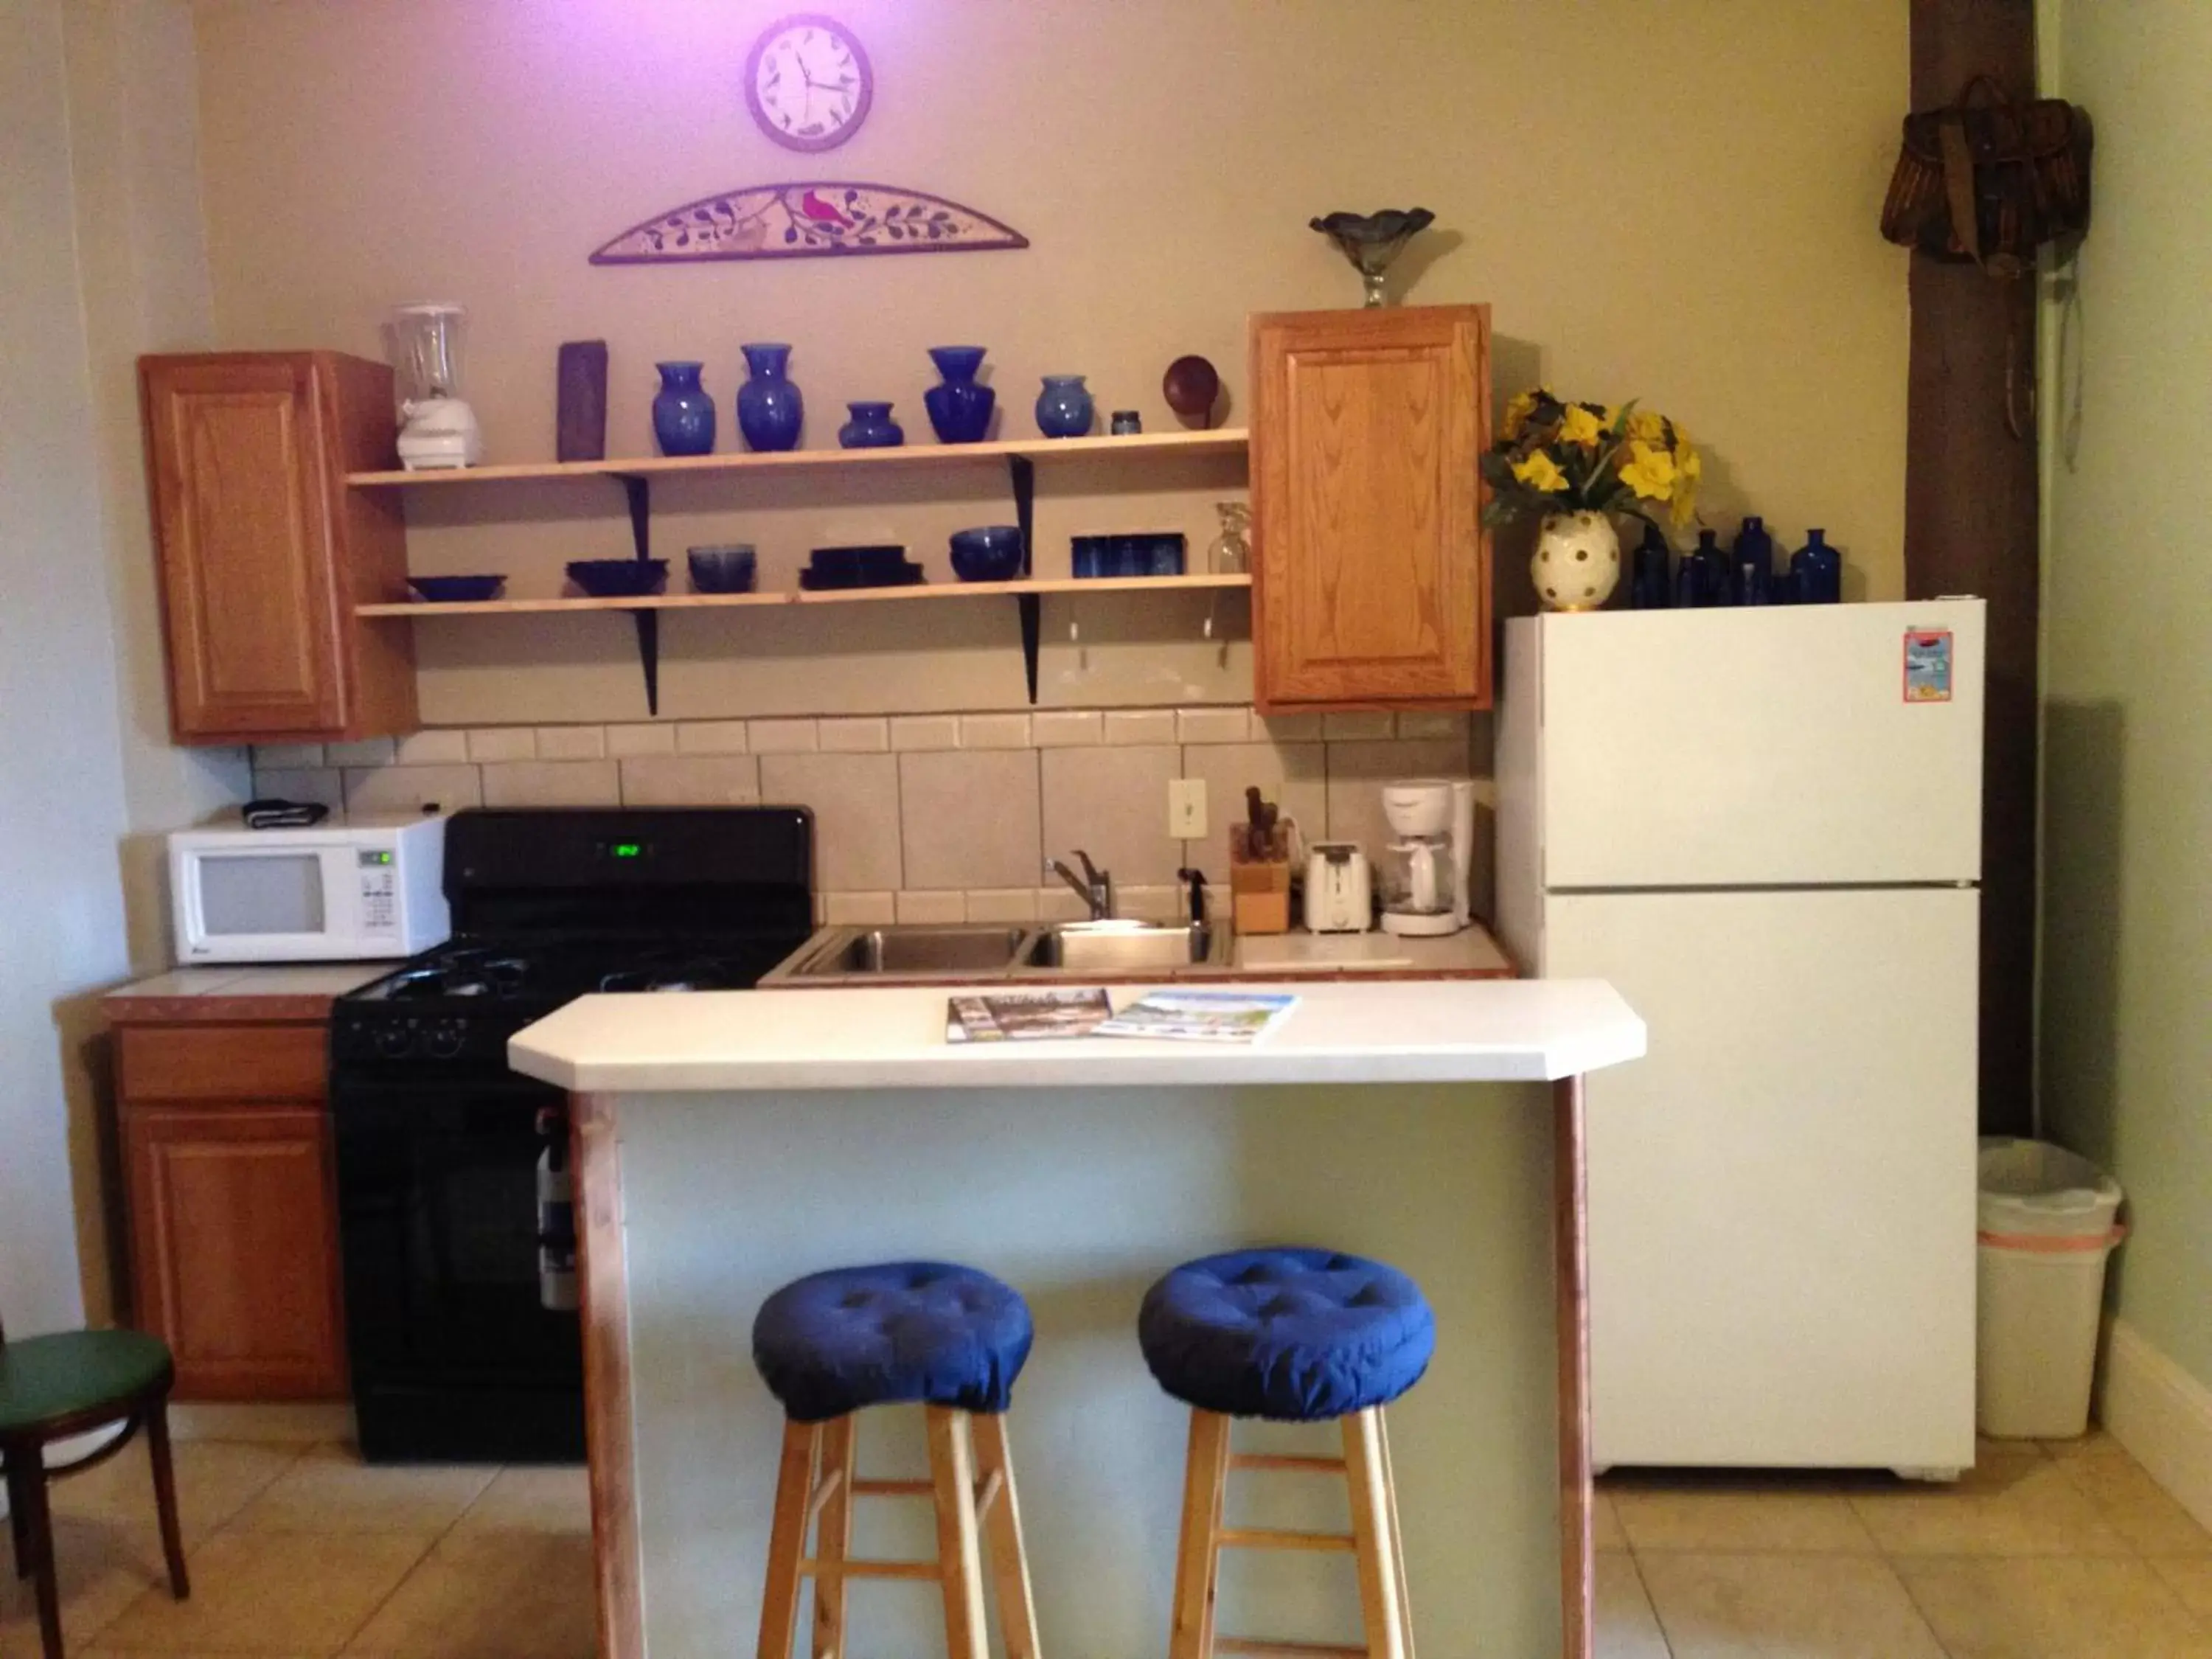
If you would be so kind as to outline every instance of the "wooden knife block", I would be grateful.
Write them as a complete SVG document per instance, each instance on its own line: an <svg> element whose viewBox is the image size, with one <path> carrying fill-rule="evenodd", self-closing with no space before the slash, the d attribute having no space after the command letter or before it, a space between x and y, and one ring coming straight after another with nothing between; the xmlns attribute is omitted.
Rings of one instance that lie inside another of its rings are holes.
<svg viewBox="0 0 2212 1659"><path fill-rule="evenodd" d="M1257 861L1237 860L1232 855L1231 878L1232 919L1235 930L1240 935L1279 934L1290 931L1290 864L1287 859Z"/></svg>

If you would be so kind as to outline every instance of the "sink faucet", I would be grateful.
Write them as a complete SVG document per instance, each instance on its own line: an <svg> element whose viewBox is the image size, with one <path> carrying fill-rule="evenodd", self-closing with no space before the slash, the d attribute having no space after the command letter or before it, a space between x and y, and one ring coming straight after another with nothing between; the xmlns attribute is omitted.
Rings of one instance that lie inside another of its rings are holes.
<svg viewBox="0 0 2212 1659"><path fill-rule="evenodd" d="M1083 873L1079 878L1065 862L1055 859L1048 862L1047 873L1060 878L1086 902L1091 921L1104 921L1113 917L1115 904L1111 872L1099 871L1085 851L1077 848L1072 856L1081 864Z"/></svg>

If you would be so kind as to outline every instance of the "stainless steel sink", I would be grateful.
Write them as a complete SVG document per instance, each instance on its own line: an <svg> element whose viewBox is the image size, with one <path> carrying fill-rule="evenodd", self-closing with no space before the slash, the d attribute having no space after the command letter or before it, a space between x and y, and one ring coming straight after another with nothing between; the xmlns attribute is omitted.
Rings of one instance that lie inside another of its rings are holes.
<svg viewBox="0 0 2212 1659"><path fill-rule="evenodd" d="M1210 961L1218 940L1225 944L1225 934L1206 924L1169 924L1130 921L1108 921L1048 926L1032 934L1020 958L1019 969L1073 972L1109 972L1186 967Z"/></svg>
<svg viewBox="0 0 2212 1659"><path fill-rule="evenodd" d="M911 927L838 930L771 977L817 978L877 975L997 975L1004 973L1015 961L1024 938L1024 929L1002 927Z"/></svg>

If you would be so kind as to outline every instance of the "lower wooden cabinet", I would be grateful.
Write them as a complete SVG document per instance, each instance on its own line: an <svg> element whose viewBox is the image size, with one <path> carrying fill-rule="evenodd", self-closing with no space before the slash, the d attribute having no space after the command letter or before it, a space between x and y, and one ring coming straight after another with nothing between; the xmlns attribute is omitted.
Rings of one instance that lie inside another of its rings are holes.
<svg viewBox="0 0 2212 1659"><path fill-rule="evenodd" d="M320 1027L290 1025L125 1029L121 1034L121 1141L126 1175L131 1270L137 1322L173 1349L179 1399L248 1401L337 1399L347 1392L331 1128L322 1091Z"/></svg>

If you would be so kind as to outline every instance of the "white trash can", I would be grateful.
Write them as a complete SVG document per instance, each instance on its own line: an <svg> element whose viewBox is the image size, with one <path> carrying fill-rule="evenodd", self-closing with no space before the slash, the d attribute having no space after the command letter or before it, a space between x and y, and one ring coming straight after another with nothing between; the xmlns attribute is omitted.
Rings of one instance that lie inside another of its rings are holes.
<svg viewBox="0 0 2212 1659"><path fill-rule="evenodd" d="M1990 1137L1980 1141L1978 1218L1978 1427L1994 1438L2069 1438L2087 1431L2107 1258L2125 1232L2114 1220L2124 1194L2117 1183L2094 1164L2058 1146L2029 1139Z"/></svg>

